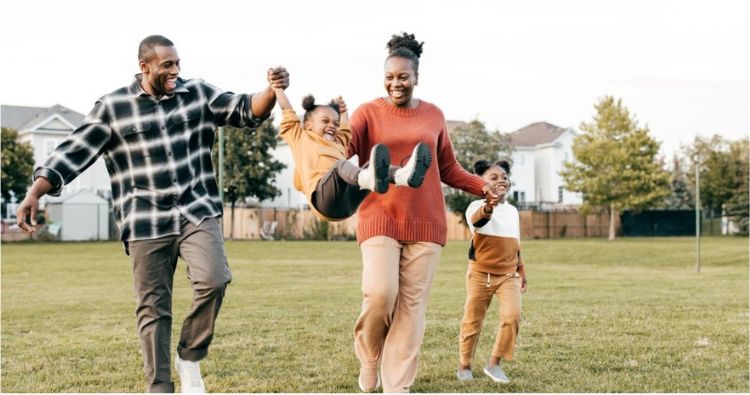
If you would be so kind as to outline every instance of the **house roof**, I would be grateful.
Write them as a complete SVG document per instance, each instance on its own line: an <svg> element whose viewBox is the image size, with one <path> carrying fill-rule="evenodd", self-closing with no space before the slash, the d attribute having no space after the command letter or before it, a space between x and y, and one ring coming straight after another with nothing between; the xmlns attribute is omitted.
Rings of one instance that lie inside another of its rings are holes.
<svg viewBox="0 0 750 395"><path fill-rule="evenodd" d="M457 127L462 126L467 124L467 122L462 121L446 120L447 127L447 131L449 135L453 133L453 132Z"/></svg>
<svg viewBox="0 0 750 395"><path fill-rule="evenodd" d="M58 115L72 124L76 126L80 125L85 117L84 115L60 105L57 104L50 107L36 107L22 106L0 105L0 123L2 127L11 128L20 132L28 130L48 118L54 115Z"/></svg>
<svg viewBox="0 0 750 395"><path fill-rule="evenodd" d="M567 129L562 128L546 122L537 122L528 125L511 133L511 146L516 147L535 146L540 144L551 143L563 134Z"/></svg>

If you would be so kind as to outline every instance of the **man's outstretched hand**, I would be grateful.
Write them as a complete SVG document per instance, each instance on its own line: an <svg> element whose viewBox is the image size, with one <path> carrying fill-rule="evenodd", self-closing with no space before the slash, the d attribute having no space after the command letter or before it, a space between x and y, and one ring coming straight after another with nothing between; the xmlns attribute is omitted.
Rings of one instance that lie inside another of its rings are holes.
<svg viewBox="0 0 750 395"><path fill-rule="evenodd" d="M269 68L267 72L267 79L271 88L275 90L280 89L285 90L289 85L289 74L285 68L281 66L278 66L273 68Z"/></svg>

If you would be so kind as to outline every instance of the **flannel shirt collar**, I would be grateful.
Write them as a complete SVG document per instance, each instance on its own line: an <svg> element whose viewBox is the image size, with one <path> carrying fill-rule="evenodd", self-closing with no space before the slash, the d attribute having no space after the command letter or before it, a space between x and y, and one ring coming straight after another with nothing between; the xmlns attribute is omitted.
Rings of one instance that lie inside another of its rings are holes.
<svg viewBox="0 0 750 395"><path fill-rule="evenodd" d="M143 77L142 73L139 73L134 76L133 82L128 86L128 92L133 96L149 96L149 94L144 91L140 83ZM184 85L184 80L178 77L176 82L177 86L174 92L175 94L180 93L189 93L189 91Z"/></svg>

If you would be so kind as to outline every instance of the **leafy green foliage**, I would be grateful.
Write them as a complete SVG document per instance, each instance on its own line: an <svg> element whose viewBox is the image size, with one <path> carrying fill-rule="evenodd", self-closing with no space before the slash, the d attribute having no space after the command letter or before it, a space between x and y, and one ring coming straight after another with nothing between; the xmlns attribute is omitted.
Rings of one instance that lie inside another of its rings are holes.
<svg viewBox="0 0 750 395"><path fill-rule="evenodd" d="M11 196L11 190L20 202L25 196L27 189L30 185L34 162L33 155L33 150L30 144L26 143L21 143L17 142L18 134L16 130L8 128L2 128L1 132L2 156L1 163L2 161L1 170L2 197L7 203Z"/></svg>
<svg viewBox="0 0 750 395"><path fill-rule="evenodd" d="M701 207L715 213L720 213L723 205L731 200L743 183L743 173L747 175L747 141L740 141L733 143L719 135L714 135L709 138L699 137L695 138L692 145L683 148L686 156L691 159L691 168L688 176L693 193L695 188L695 169L696 163L700 164L699 170L700 174L700 197Z"/></svg>
<svg viewBox="0 0 750 395"><path fill-rule="evenodd" d="M561 174L565 182L565 189L583 193L582 211L608 209L613 217L622 210L640 210L657 205L669 194L669 176L663 169L657 157L659 145L650 135L648 127L641 127L622 104L621 100L607 95L595 105L596 113L591 122L583 122L579 128L584 132L574 140L573 152L577 161L566 163ZM610 239L614 239L614 220L610 232Z"/></svg>
<svg viewBox="0 0 750 395"><path fill-rule="evenodd" d="M736 221L740 231L740 234L746 236L749 232L748 225L750 214L750 189L748 186L750 179L750 145L747 139L744 139L731 143L729 154L736 166L734 174L735 181L732 195L726 203L726 214L731 217Z"/></svg>
<svg viewBox="0 0 750 395"><path fill-rule="evenodd" d="M474 161L483 160L496 161L502 159L511 160L512 149L509 136L498 131L489 131L483 122L476 119L464 125L459 126L451 133L450 137L456 158L463 168L472 171ZM466 209L472 201L478 198L461 191L452 190L446 194L445 200L449 209L460 216L461 222L465 224L464 213Z"/></svg>
<svg viewBox="0 0 750 395"><path fill-rule="evenodd" d="M694 195L687 175L685 171L685 166L684 159L675 154L672 161L672 166L670 180L671 193L666 197L664 204L664 208L672 210L688 210L694 208Z"/></svg>
<svg viewBox="0 0 750 395"><path fill-rule="evenodd" d="M225 135L224 165L224 195L225 201L233 203L243 200L248 197L254 197L260 201L273 198L280 195L280 191L275 187L275 176L287 166L273 158L271 151L278 145L277 131L272 124L273 118L269 118L256 129L226 127L224 131ZM217 163L218 149L214 149L214 163Z"/></svg>

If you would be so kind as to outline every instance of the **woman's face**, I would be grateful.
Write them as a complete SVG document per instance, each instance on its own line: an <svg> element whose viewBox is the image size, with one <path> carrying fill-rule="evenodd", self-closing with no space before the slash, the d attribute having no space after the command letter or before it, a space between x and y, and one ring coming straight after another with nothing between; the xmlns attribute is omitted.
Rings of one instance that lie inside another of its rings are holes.
<svg viewBox="0 0 750 395"><path fill-rule="evenodd" d="M414 68L411 60L401 57L395 56L387 59L385 65L384 85L388 95L388 101L398 107L413 107L415 103L412 103L413 90L418 82L418 76Z"/></svg>
<svg viewBox="0 0 750 395"><path fill-rule="evenodd" d="M494 190L507 196L507 194L510 189L510 181L508 176L504 169L496 165L493 165L485 171L482 177Z"/></svg>

